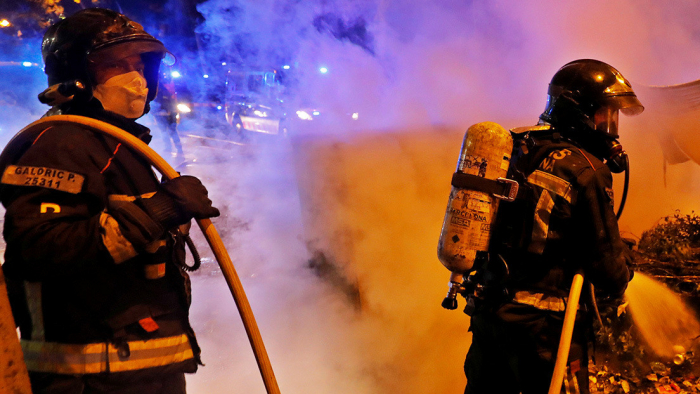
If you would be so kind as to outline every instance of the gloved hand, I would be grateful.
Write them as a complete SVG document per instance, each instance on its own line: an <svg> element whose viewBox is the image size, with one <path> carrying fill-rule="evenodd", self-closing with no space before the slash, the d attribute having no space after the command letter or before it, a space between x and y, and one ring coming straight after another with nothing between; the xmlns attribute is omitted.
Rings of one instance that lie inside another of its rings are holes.
<svg viewBox="0 0 700 394"><path fill-rule="evenodd" d="M141 202L150 216L167 229L190 222L192 218L202 219L220 216L219 210L212 206L212 202L208 197L208 192L199 179L193 176L181 176L165 182L161 185L163 190L155 193L151 198L143 198Z"/></svg>

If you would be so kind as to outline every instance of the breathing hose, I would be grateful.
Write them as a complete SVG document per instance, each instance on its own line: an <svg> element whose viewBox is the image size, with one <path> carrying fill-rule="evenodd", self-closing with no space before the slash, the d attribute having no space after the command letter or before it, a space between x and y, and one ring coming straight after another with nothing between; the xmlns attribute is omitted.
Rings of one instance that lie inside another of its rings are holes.
<svg viewBox="0 0 700 394"><path fill-rule="evenodd" d="M198 224L213 252L220 266L240 314L268 394L276 394L280 393L266 350L251 308L233 264L217 231L209 219L196 219ZM64 124L80 124L93 131L111 136L127 146L142 156L166 178L172 180L180 175L166 161L142 141L119 128L98 120L82 116L68 115L56 115L40 119L30 124L20 131L14 138L18 138L22 134L32 134L52 126Z"/></svg>
<svg viewBox="0 0 700 394"><path fill-rule="evenodd" d="M582 271L578 271L574 276L568 298L558 350L553 374L549 389L548 394L560 394L565 373L574 327L575 320L578 308L580 296L584 280Z"/></svg>
<svg viewBox="0 0 700 394"><path fill-rule="evenodd" d="M617 213L615 218L619 220L622 214L623 210L626 200L628 192L630 175L629 174L630 170L629 169L629 159L625 154L625 171L624 186L623 193L621 199L620 205Z"/></svg>

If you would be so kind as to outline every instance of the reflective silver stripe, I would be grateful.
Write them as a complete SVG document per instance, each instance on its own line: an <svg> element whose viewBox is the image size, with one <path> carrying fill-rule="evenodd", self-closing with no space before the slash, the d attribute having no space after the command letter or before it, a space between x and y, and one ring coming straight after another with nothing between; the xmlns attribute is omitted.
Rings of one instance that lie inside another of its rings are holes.
<svg viewBox="0 0 700 394"><path fill-rule="evenodd" d="M22 340L20 341L24 354L25 362L29 371L63 374L79 374L128 371L167 365L176 363L194 358L193 352L186 334L177 336L153 339L146 341L128 341L130 356L122 359L118 354L118 350L113 344L95 343L81 345Z"/></svg>
<svg viewBox="0 0 700 394"><path fill-rule="evenodd" d="M97 373L107 371L106 352L106 344L100 343L81 345L74 345L35 341L19 340L24 354L25 362L29 371L36 372L45 372L63 374L74 374Z"/></svg>
<svg viewBox="0 0 700 394"><path fill-rule="evenodd" d="M548 190L543 190L538 201L534 214L534 222L531 239L531 243L528 247L529 252L538 254L542 254L547 240L549 228L549 224L551 212L554 206L553 198Z"/></svg>
<svg viewBox="0 0 700 394"><path fill-rule="evenodd" d="M518 303L532 306L538 309L559 312L564 312L566 308L566 303L565 299L561 297L549 296L542 293L535 293L527 291L517 291L514 296L513 301Z"/></svg>
<svg viewBox="0 0 700 394"><path fill-rule="evenodd" d="M184 334L178 337L174 337L162 338L154 340L129 342L130 351L131 353L129 359L122 359L117 355L117 350L113 345L109 344L109 371L116 372L147 368L172 364L194 358L193 352L189 343L188 337ZM156 344L152 343L156 340Z"/></svg>
<svg viewBox="0 0 700 394"><path fill-rule="evenodd" d="M527 182L542 188L548 190L565 199L567 202L572 203L575 201L575 191L572 189L571 184L563 179L556 176L540 170L536 170L527 177Z"/></svg>
<svg viewBox="0 0 700 394"><path fill-rule="evenodd" d="M111 215L103 212L100 217L100 225L103 230L101 235L103 243L117 265L136 256L137 252L129 240L127 240L122 233L118 223Z"/></svg>
<svg viewBox="0 0 700 394"><path fill-rule="evenodd" d="M568 364L564 379L563 386L566 394L580 394L580 389L576 374L571 373L571 368Z"/></svg>
<svg viewBox="0 0 700 394"><path fill-rule="evenodd" d="M31 337L35 340L41 341L45 339L42 299L42 286L40 282L33 282L25 281L24 283L25 295L30 316L32 328Z"/></svg>

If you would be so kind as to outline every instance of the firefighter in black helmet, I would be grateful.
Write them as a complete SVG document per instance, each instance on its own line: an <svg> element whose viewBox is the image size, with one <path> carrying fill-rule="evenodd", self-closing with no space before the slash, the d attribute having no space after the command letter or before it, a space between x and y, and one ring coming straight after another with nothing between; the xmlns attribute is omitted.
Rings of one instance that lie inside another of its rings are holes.
<svg viewBox="0 0 700 394"><path fill-rule="evenodd" d="M500 203L489 250L490 261L481 269L487 272L484 292L471 319L472 343L465 362L467 381L465 393L538 394L547 393L552 376L569 288L574 274L580 269L602 295L614 298L621 297L631 276L629 250L621 239L613 206L612 173L627 169L627 158L618 141L618 112L634 116L644 111L629 82L613 67L597 60L583 59L568 63L555 73L549 86L547 105L538 125L513 129L514 149L508 176L520 183L521 189L515 201ZM562 393L588 393L586 327L581 323L586 307L579 307Z"/></svg>
<svg viewBox="0 0 700 394"><path fill-rule="evenodd" d="M208 218L220 215L207 197L207 190L196 177L184 176L162 183L156 178L149 164L115 139L91 131L78 124L56 125L31 136L19 135L0 158L3 175L0 187L0 198L6 209L4 228L6 247L4 270L14 316L21 333L21 342L34 393L185 393L185 373L194 373L200 363L200 350L188 319L190 284L185 268L183 231L192 218ZM167 52L163 44L126 16L106 9L85 9L56 23L45 33L42 49L49 86L39 99L52 106L47 115L62 114L86 116L116 126L148 143L150 131L134 121L148 111L157 90L159 65Z"/></svg>

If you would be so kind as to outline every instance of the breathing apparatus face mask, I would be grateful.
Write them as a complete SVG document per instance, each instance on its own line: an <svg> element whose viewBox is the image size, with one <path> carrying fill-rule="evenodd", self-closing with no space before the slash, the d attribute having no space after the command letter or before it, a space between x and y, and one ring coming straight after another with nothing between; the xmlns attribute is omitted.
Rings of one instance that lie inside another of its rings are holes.
<svg viewBox="0 0 700 394"><path fill-rule="evenodd" d="M626 170L629 164L627 155L620 143L616 140L610 140L607 142L608 148L608 156L606 159L605 163L608 167L612 173L621 173Z"/></svg>
<svg viewBox="0 0 700 394"><path fill-rule="evenodd" d="M594 115L594 122L596 131L604 133L609 136L616 139L618 136L619 110L614 108L605 106L600 108Z"/></svg>
<svg viewBox="0 0 700 394"><path fill-rule="evenodd" d="M628 157L618 140L619 109L608 106L603 106L595 114L593 118L596 132L603 134L605 139L606 152L605 153L605 162L612 173L620 173L626 170L628 166Z"/></svg>
<svg viewBox="0 0 700 394"><path fill-rule="evenodd" d="M109 79L102 84L96 85L93 92L93 96L101 102L105 110L116 113L130 119L135 119L141 117L144 113L148 93L147 80L137 71L132 71L127 73L118 75Z"/></svg>

